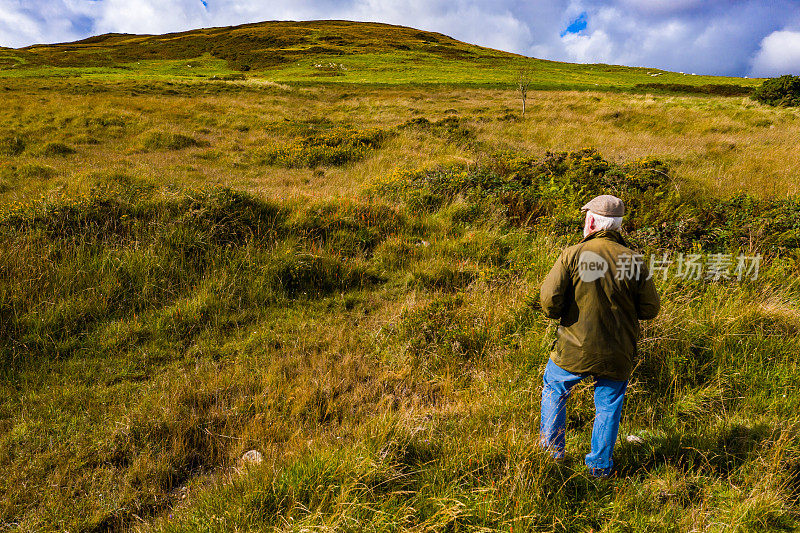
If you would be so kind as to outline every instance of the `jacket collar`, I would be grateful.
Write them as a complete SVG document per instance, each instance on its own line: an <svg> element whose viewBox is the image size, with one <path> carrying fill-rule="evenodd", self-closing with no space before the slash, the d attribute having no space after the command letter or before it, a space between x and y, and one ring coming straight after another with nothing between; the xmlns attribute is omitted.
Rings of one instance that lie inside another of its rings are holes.
<svg viewBox="0 0 800 533"><path fill-rule="evenodd" d="M597 238L604 238L612 240L624 246L629 247L628 243L625 240L622 236L619 231L613 230L599 230L594 232L582 239L581 243Z"/></svg>

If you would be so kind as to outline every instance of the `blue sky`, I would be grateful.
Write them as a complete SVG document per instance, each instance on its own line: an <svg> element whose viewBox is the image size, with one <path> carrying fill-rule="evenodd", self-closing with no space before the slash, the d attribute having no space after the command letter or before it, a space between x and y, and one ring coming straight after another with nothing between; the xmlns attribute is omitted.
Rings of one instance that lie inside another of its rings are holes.
<svg viewBox="0 0 800 533"><path fill-rule="evenodd" d="M560 37L562 38L569 34L580 34L585 31L588 25L588 13L584 11L578 16L569 22L565 29L560 33Z"/></svg>
<svg viewBox="0 0 800 533"><path fill-rule="evenodd" d="M461 40L541 58L584 63L595 62L662 68L685 73L762 76L800 73L800 0L411 0L404 2L384 0L0 0L0 46L20 47L31 44L71 41L106 32L158 33L269 20L343 19L385 22L445 33Z"/></svg>

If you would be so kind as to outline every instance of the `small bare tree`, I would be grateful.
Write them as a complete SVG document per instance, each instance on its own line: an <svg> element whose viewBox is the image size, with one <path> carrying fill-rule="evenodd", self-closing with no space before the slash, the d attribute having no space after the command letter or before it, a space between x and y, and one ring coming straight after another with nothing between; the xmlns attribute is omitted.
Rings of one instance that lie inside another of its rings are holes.
<svg viewBox="0 0 800 533"><path fill-rule="evenodd" d="M524 117L525 113L526 105L527 94L529 86L531 82L531 73L529 67L523 67L518 70L517 86L521 96L522 102L522 116Z"/></svg>

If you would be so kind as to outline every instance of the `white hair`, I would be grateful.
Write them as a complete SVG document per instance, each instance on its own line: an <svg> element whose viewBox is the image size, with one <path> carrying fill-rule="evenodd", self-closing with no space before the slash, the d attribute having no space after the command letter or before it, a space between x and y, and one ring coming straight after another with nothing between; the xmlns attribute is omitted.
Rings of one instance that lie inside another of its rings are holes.
<svg viewBox="0 0 800 533"><path fill-rule="evenodd" d="M587 211L587 216L591 214L595 222L595 227L596 231L605 230L619 230L622 223L623 217L613 217L600 215L591 211Z"/></svg>

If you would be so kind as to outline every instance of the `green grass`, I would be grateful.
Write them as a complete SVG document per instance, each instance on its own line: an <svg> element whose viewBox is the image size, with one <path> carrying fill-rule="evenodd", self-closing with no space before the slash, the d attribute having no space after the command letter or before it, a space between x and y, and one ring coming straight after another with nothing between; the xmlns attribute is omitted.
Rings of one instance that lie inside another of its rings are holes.
<svg viewBox="0 0 800 533"><path fill-rule="evenodd" d="M800 197L797 110L762 106L746 98L635 86L652 83L754 85L754 80L716 79L600 65L573 65L525 59L408 28L317 21L202 30L171 36L104 36L75 44L0 51L0 316L0 529L28 531L260 531L267 530L590 531L793 530L799 526L800 430L797 357L800 325ZM570 401L566 464L552 464L536 447L541 376L555 328L538 310L538 286L562 248L579 240L581 205L594 194L611 191L627 200L626 236L644 253L726 253L764 256L758 280L658 280L663 313L645 326L615 456L619 476L607 482L591 479L583 466L593 414L591 385L580 385ZM520 61L533 65L536 78L524 118L512 83ZM261 452L263 463L247 466L240 459L249 449ZM253 62L256 46L269 51Z"/></svg>
<svg viewBox="0 0 800 533"><path fill-rule="evenodd" d="M313 57L297 63L265 72L270 78L283 83L294 82L376 84L388 85L421 84L441 84L463 86L511 88L515 86L519 68L528 68L531 76L530 90L573 89L593 90L634 89L636 85L656 81L660 84L681 83L693 86L715 83L728 83L754 87L761 80L687 75L651 69L602 65L579 65L518 57L500 58L480 57L467 61L460 59L443 59L435 54L415 52L394 52L390 53L353 54ZM316 65L326 66L330 64L341 65L336 76L325 76L326 71Z"/></svg>
<svg viewBox="0 0 800 533"><path fill-rule="evenodd" d="M293 523L295 528L371 524L375 530L406 528L640 528L654 520L666 525L678 517L687 529L727 521L746 529L760 523L795 525L793 472L800 453L796 422L797 396L786 393L796 373L797 285L794 281L800 242L781 229L782 240L751 243L766 259L758 281L658 281L664 300L663 315L647 328L623 423L624 432L643 435L644 445L620 444L617 482L592 481L576 461L586 449L592 410L590 388L582 387L573 399L568 450L575 462L553 465L536 448L537 384L553 328L536 310L536 287L560 248L579 227L577 206L590 191L572 185L614 179L621 190L653 197L658 210L640 211L630 197L629 237L643 249L741 251L740 226L729 218L740 200L717 207L722 216L669 241L654 240L647 224L662 228L660 216L707 212L703 194L667 195L673 184L659 178L670 169L654 161L618 168L596 155L582 153L529 162L516 157L470 173L439 171L432 194L444 195L421 210L386 188L366 189L362 198L308 204L264 199L228 189L169 192L132 177L109 176L84 197L61 197L9 208L2 221L3 304L1 317L4 382L2 461L3 520L34 529L119 527L141 516L156 517L155 530L259 529ZM239 456L250 448L260 450L268 460L244 474L233 473ZM752 199L749 214L777 207ZM188 504L169 510L177 495L189 491Z"/></svg>
<svg viewBox="0 0 800 533"><path fill-rule="evenodd" d="M0 78L41 78L78 77L83 79L108 81L173 79L188 82L214 77L221 78L243 70L247 77L284 83L402 85L442 84L452 86L511 88L515 86L520 68L530 73L532 90L572 89L591 90L631 90L642 84L680 84L692 87L713 84L728 84L754 88L762 80L688 75L654 69L604 65L579 65L534 59L464 43L440 34L384 24L337 21L310 22L267 22L236 27L204 29L162 36L109 35L61 45L39 45L0 54Z"/></svg>
<svg viewBox="0 0 800 533"><path fill-rule="evenodd" d="M156 80L179 80L187 82L198 80L203 80L216 76L221 77L236 72L228 68L224 60L212 58L209 53L202 56L185 60L173 60L151 59L116 65L104 66L90 66L70 67L47 65L31 65L26 67L0 70L0 78L80 78L85 80L102 81L132 81L145 79Z"/></svg>

